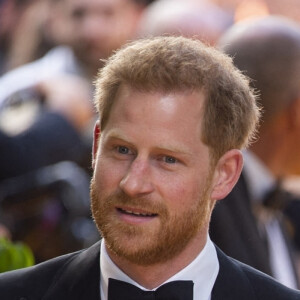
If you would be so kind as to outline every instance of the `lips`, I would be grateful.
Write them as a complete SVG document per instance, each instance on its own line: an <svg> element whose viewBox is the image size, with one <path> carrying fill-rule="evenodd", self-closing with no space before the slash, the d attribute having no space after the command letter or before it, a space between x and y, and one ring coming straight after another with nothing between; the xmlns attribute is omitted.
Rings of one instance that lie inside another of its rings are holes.
<svg viewBox="0 0 300 300"><path fill-rule="evenodd" d="M138 209L126 208L122 208L118 207L117 210L119 212L123 214L139 217L153 217L157 216L157 214L143 211L143 210Z"/></svg>

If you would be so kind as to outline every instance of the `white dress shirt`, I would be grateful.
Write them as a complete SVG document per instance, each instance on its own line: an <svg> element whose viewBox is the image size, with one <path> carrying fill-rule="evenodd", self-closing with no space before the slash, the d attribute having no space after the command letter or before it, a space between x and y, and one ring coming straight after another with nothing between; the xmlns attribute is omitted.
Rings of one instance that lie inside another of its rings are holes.
<svg viewBox="0 0 300 300"><path fill-rule="evenodd" d="M297 288L297 285L292 264L291 263L289 252L278 220L275 216L270 215L268 219L264 221L264 225L268 242L271 268L274 276L278 281L287 286L293 288ZM252 152L248 151L243 152L245 164L244 167L244 174L248 185L251 198L254 202L261 202L264 197L276 184L276 180L262 162Z"/></svg>
<svg viewBox="0 0 300 300"><path fill-rule="evenodd" d="M202 251L199 254L189 265L163 283L164 284L171 281L180 280L192 280L194 283L194 299L209 300L211 299L211 293L219 271L219 264L215 247L208 236L206 244ZM118 268L111 260L107 253L104 239L101 244L100 267L101 272L100 277L100 288L101 300L107 300L108 290L108 284L109 278L111 278L127 282L138 287L143 290L150 291L143 287L133 280ZM153 289L156 290L159 286Z"/></svg>

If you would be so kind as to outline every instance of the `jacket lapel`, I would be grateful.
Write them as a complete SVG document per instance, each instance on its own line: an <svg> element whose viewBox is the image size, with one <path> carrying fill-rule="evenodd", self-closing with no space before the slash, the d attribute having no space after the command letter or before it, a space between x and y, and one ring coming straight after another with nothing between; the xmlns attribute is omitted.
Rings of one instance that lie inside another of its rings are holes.
<svg viewBox="0 0 300 300"><path fill-rule="evenodd" d="M232 259L227 256L216 246L220 267L219 273L214 286L212 292L211 300L240 300L242 295L242 300L252 300L257 299L253 291L248 279L245 274L241 268L240 263Z"/></svg>
<svg viewBox="0 0 300 300"><path fill-rule="evenodd" d="M100 242L99 242L86 250L80 252L69 261L65 265L60 272L54 279L54 283L42 300L50 300L54 299L59 300L83 300L87 299L92 300L100 300ZM257 299L248 280L239 263L233 259L228 257L216 246L220 267L220 269L212 293L211 300L240 300L243 294L243 300L250 300Z"/></svg>
<svg viewBox="0 0 300 300"><path fill-rule="evenodd" d="M87 299L92 300L100 300L100 242L96 243L96 244L80 253L64 266L61 272L56 276L55 283L49 290L43 299L44 300L56 299L57 300L83 300Z"/></svg>

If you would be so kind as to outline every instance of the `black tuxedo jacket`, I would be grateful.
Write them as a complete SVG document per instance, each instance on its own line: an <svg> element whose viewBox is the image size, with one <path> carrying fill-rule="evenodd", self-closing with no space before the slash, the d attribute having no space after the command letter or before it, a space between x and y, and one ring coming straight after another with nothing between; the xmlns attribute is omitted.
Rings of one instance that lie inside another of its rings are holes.
<svg viewBox="0 0 300 300"><path fill-rule="evenodd" d="M243 176L241 176L238 182L229 195L225 198L218 202L212 214L210 225L210 236L213 242L219 247L228 255L267 274L272 275L271 271L269 253L267 243L259 233L257 221L252 210L247 184Z"/></svg>
<svg viewBox="0 0 300 300"><path fill-rule="evenodd" d="M218 202L213 212L210 224L210 236L213 242L219 247L228 255L267 274L272 275L268 245L266 241L258 230L258 223L253 212L251 205L251 201L247 185L244 176L241 176L238 182L230 194L224 199ZM299 281L296 270L295 261L295 246L298 242L300 249L300 223L299 219L300 203L299 199L293 199L292 195L286 192L280 191L281 201L285 203L285 207L282 207L282 212L285 218L293 227L295 234L293 240L286 232L286 228L282 222L282 230L285 234L285 243L290 253L290 261L294 268L294 276L297 282Z"/></svg>
<svg viewBox="0 0 300 300"><path fill-rule="evenodd" d="M1 300L89 300L100 300L100 267L99 263L100 247L99 242L88 249L56 258L32 267L10 272L0 274L0 296ZM222 251L217 248L217 252L220 265L220 269L212 293L211 300L265 300L269 299L276 300L300 300L300 291L292 290L280 284L268 276L225 255Z"/></svg>

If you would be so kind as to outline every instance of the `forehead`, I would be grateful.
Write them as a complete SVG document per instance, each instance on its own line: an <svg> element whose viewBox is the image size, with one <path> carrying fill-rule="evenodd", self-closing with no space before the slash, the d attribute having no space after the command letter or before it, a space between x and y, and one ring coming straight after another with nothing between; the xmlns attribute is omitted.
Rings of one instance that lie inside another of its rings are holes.
<svg viewBox="0 0 300 300"><path fill-rule="evenodd" d="M151 131L173 130L176 128L176 133L186 135L194 135L201 136L201 127L203 115L204 97L203 93L199 91L195 92L189 91L165 93L159 92L148 92L138 91L127 86L122 86L117 94L109 115L107 124L110 127L127 124L129 126L135 125L139 126L139 130L145 129L147 132L151 126Z"/></svg>
<svg viewBox="0 0 300 300"><path fill-rule="evenodd" d="M142 92L123 87L119 92L112 107L106 124L102 129L101 140L104 143L115 139L120 139L129 143L141 151L169 151L185 157L185 163L192 165L209 162L209 150L207 145L202 142L202 127L204 95L201 91L194 92L152 93Z"/></svg>

